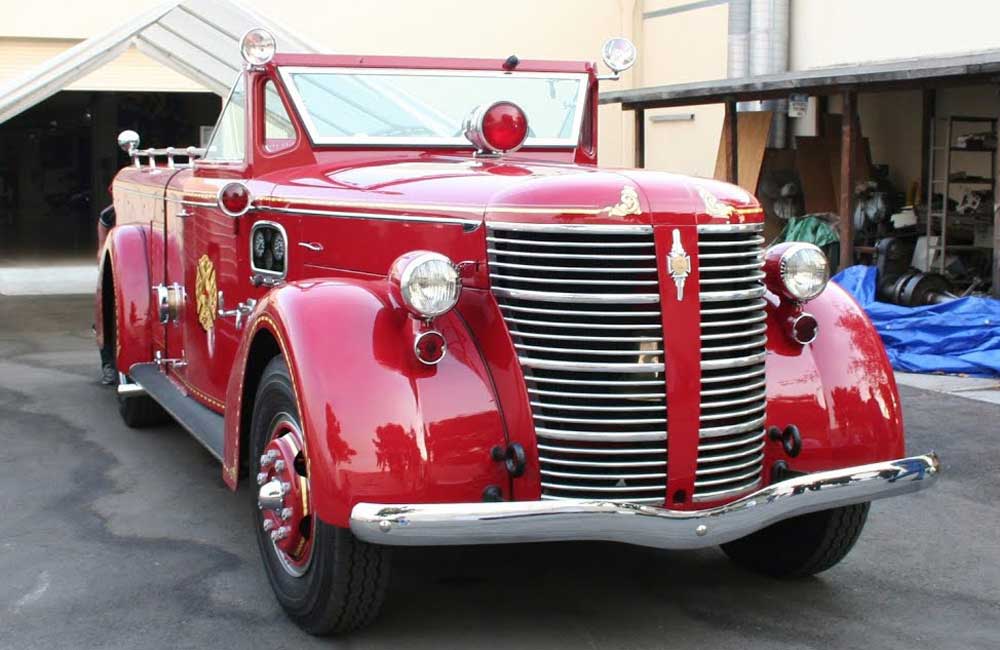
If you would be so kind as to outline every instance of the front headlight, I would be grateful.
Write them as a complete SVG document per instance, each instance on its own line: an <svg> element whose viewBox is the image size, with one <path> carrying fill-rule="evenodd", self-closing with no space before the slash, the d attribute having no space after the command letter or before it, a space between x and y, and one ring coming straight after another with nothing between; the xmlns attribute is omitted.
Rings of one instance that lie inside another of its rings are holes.
<svg viewBox="0 0 1000 650"><path fill-rule="evenodd" d="M816 297L823 291L829 280L829 264L827 258L817 246L807 243L792 243L781 252L778 268L781 281L788 296L801 302L808 301Z"/></svg>
<svg viewBox="0 0 1000 650"><path fill-rule="evenodd" d="M430 319L448 312L457 304L461 289L458 272L449 258L441 254L428 251L412 251L401 256L394 262L390 271L389 278L397 297L410 312L419 318Z"/></svg>

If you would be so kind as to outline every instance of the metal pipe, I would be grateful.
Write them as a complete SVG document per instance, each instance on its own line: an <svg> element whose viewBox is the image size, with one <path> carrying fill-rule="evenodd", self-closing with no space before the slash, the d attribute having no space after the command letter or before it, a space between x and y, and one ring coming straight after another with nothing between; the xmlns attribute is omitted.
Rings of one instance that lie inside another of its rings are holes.
<svg viewBox="0 0 1000 650"><path fill-rule="evenodd" d="M790 0L751 0L749 47L749 71L752 76L770 75L788 71ZM787 99L759 101L755 110L768 110L774 112L771 135L768 145L775 148L784 148L787 143Z"/></svg>

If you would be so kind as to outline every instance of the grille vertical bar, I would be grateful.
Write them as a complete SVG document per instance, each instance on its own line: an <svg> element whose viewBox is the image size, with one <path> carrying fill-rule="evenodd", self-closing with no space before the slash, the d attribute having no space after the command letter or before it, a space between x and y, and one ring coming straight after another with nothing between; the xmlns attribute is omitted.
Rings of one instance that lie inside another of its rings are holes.
<svg viewBox="0 0 1000 650"><path fill-rule="evenodd" d="M490 274L493 291L514 341L527 384L538 441L543 499L590 498L661 504L665 501L667 465L667 412L658 275L652 229L648 226L606 226L495 224L487 232Z"/></svg>
<svg viewBox="0 0 1000 650"><path fill-rule="evenodd" d="M766 350L766 318L763 279L763 224L699 225L699 263L701 310L701 357L702 361L701 410L697 470L693 497L695 501L713 501L747 492L761 485L766 397L764 366Z"/></svg>

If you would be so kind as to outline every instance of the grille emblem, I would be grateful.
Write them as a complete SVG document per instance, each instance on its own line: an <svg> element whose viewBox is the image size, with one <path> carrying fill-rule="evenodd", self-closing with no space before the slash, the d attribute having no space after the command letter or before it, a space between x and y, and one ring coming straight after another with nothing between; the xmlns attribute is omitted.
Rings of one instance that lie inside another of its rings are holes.
<svg viewBox="0 0 1000 650"><path fill-rule="evenodd" d="M621 217L631 215L638 215L642 213L636 188L627 185L622 188L620 198L620 202L616 205L606 208L610 216Z"/></svg>
<svg viewBox="0 0 1000 650"><path fill-rule="evenodd" d="M677 301L683 300L683 293L686 280L691 271L691 261L690 257L684 249L680 237L680 231L677 229L673 229L672 234L673 241L671 250L667 258L667 264L670 275L674 281L677 289Z"/></svg>

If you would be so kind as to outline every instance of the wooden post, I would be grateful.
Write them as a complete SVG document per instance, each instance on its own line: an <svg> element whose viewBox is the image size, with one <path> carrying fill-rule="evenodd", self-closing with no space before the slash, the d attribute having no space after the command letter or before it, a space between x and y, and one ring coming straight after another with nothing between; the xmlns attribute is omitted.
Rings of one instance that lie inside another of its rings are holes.
<svg viewBox="0 0 1000 650"><path fill-rule="evenodd" d="M932 89L924 89L922 95L922 117L921 140L921 192L914 198L914 202L919 202L921 196L926 196L928 187L931 181L929 166L930 161L931 133L931 124L935 116L936 108L936 91Z"/></svg>
<svg viewBox="0 0 1000 650"><path fill-rule="evenodd" d="M842 270L854 263L854 249L853 242L854 236L852 206L855 174L854 163L858 136L857 95L856 91L848 90L843 93L843 99L840 184L840 265L838 269Z"/></svg>
<svg viewBox="0 0 1000 650"><path fill-rule="evenodd" d="M645 162L645 109L637 108L634 109L635 129L635 151L634 166L637 168L644 168Z"/></svg>
<svg viewBox="0 0 1000 650"><path fill-rule="evenodd" d="M736 101L731 99L726 101L725 106L725 121L724 132L728 134L728 145L726 149L726 166L727 182L734 184L739 184L738 128L738 118L737 105Z"/></svg>
<svg viewBox="0 0 1000 650"><path fill-rule="evenodd" d="M992 297L1000 299L1000 201L995 193L1000 189L1000 147L995 154L994 172L996 176L996 182L994 186L994 205L993 238L992 283Z"/></svg>

